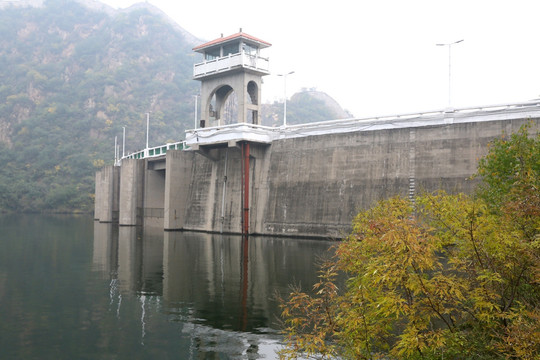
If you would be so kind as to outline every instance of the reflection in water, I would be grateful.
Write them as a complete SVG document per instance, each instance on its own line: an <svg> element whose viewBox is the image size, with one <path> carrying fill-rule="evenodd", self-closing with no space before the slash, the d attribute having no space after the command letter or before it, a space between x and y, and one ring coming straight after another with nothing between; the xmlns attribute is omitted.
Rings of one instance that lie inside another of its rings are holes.
<svg viewBox="0 0 540 360"><path fill-rule="evenodd" d="M328 242L268 238L224 236L195 233L168 233L150 227L140 228L97 223L89 216L17 215L0 215L0 359L7 359L253 359L276 359L274 351L279 345L276 321L280 311L274 297L274 291L287 291L290 283L297 283L309 289L316 280L315 258L330 246Z"/></svg>
<svg viewBox="0 0 540 360"><path fill-rule="evenodd" d="M285 292L292 283L310 286L315 282L317 269L315 258L326 253L329 242L209 234L201 233L167 232L154 228L119 227L108 224L94 223L94 242L93 269L110 278L110 310L120 317L123 296L136 297L140 304L140 343L144 344L149 319L154 312L166 314L169 323L182 323L182 333L189 338L190 354L205 354L205 358L214 358L211 354L253 359L261 357L275 358L274 350L277 346L279 307L274 297L276 291Z"/></svg>

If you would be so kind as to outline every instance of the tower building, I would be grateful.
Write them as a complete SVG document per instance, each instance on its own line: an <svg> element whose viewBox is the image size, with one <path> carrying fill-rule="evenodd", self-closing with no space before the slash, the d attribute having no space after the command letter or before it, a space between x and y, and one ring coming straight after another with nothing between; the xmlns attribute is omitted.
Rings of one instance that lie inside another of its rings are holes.
<svg viewBox="0 0 540 360"><path fill-rule="evenodd" d="M269 59L261 56L261 49L271 46L271 44L245 33L240 28L240 32L226 37L222 37L195 47L193 51L203 54L203 62L194 65L194 79L201 81L201 127L218 126L237 123L246 123L260 125L260 110L262 77L269 74Z"/></svg>

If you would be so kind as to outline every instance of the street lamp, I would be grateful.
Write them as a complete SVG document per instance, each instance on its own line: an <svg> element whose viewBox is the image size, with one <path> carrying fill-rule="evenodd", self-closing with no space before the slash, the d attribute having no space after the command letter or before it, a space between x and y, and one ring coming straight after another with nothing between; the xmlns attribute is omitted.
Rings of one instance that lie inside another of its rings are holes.
<svg viewBox="0 0 540 360"><path fill-rule="evenodd" d="M197 123L198 105L198 96L200 95L193 95L195 99L194 117L194 129L197 129Z"/></svg>
<svg viewBox="0 0 540 360"><path fill-rule="evenodd" d="M286 84L286 80L287 76L292 74L295 72L293 71L288 72L290 73L282 74L277 74L277 76L282 76L284 79L284 126L286 126L287 125L286 120L286 109L287 99Z"/></svg>
<svg viewBox="0 0 540 360"><path fill-rule="evenodd" d="M127 128L123 127L123 143L122 158L124 158L125 154L125 129Z"/></svg>
<svg viewBox="0 0 540 360"><path fill-rule="evenodd" d="M436 44L436 46L448 46L448 97L448 106L450 109L451 105L451 49L452 45L454 45L460 43L464 41L464 39L449 43L444 43Z"/></svg>
<svg viewBox="0 0 540 360"><path fill-rule="evenodd" d="M146 140L146 149L150 148L149 147L149 112L146 113L147 117L147 123Z"/></svg>
<svg viewBox="0 0 540 360"><path fill-rule="evenodd" d="M114 153L114 165L117 166L118 166L118 149L117 140L117 136L115 136Z"/></svg>

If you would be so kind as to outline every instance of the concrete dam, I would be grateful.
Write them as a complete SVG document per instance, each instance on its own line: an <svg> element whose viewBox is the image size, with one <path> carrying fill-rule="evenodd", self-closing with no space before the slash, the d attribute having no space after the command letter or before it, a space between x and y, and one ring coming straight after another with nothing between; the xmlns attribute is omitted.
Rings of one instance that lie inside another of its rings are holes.
<svg viewBox="0 0 540 360"><path fill-rule="evenodd" d="M487 143L497 137L517 131L522 124L532 121L534 130L539 130L540 100L524 103L377 118L340 120L276 128L242 123L187 131L183 149L172 149L153 157L121 159L121 166L107 166L96 173L95 218L102 222L115 222L127 226L150 224L160 226L165 230L178 230L297 237L341 238L351 230L351 222L359 210L368 208L376 201L398 194L413 199L418 192L443 189L451 193L472 191L477 181L469 178L476 172L477 160L487 153Z"/></svg>
<svg viewBox="0 0 540 360"><path fill-rule="evenodd" d="M339 120L292 126L286 124L286 99L284 105L284 124L280 127L261 127L260 106L262 77L270 74L268 60L260 52L271 44L241 32L217 39L195 47L194 51L202 55L203 61L194 65L193 79L201 82L200 107L200 127L187 131L185 141L146 149L119 159L96 173L95 219L104 222L117 222L122 226L153 225L171 231L175 230L296 237L342 238L350 232L352 220L359 210L368 208L376 201L396 195L414 198L419 191L471 192L476 182L469 177L475 173L478 159L487 153L487 143L496 137L517 131L522 124L532 120L536 130L540 116L540 100L514 104L437 111L372 118ZM232 98L237 113L225 111Z"/></svg>

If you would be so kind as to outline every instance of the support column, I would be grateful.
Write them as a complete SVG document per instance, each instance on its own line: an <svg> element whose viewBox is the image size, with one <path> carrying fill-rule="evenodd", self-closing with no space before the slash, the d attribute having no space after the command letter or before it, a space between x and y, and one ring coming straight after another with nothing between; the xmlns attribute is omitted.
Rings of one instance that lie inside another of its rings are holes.
<svg viewBox="0 0 540 360"><path fill-rule="evenodd" d="M117 167L110 165L103 168L96 173L95 184L95 199L94 219L103 222L112 222L118 220L119 186L119 170Z"/></svg>
<svg viewBox="0 0 540 360"><path fill-rule="evenodd" d="M179 230L184 228L185 224L186 209L189 205L188 202L191 186L193 159L194 154L190 152L186 152L181 150L169 150L166 155L165 187L164 210L164 230Z"/></svg>
<svg viewBox="0 0 540 360"><path fill-rule="evenodd" d="M119 225L133 226L142 224L143 191L144 181L144 160L132 159L123 159L122 161L120 181L120 188Z"/></svg>
<svg viewBox="0 0 540 360"><path fill-rule="evenodd" d="M249 160L250 152L250 146L248 142L242 142L242 175L243 179L242 186L243 208L242 224L243 222L242 230L242 234L249 234L249 188L250 164Z"/></svg>

